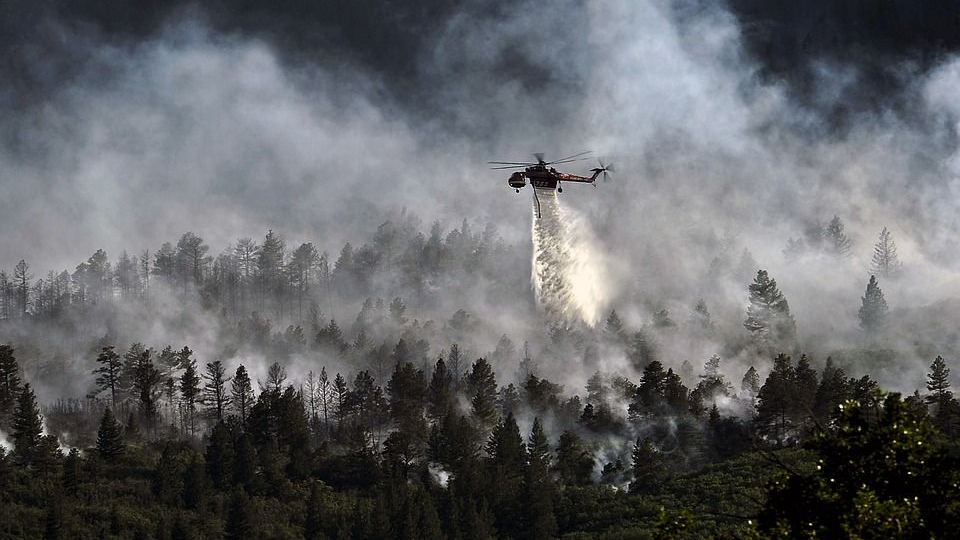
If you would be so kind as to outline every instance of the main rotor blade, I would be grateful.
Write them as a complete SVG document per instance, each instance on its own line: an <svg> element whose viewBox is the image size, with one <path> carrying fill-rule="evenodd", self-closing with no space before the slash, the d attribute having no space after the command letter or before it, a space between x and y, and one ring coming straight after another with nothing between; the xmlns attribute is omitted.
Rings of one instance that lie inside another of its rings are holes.
<svg viewBox="0 0 960 540"><path fill-rule="evenodd" d="M537 163L525 162L514 162L494 161L489 161L486 163L491 164L514 165L534 165Z"/></svg>
<svg viewBox="0 0 960 540"><path fill-rule="evenodd" d="M516 169L519 169L526 168L526 165L514 165L512 166L492 167L491 170Z"/></svg>
<svg viewBox="0 0 960 540"><path fill-rule="evenodd" d="M593 151L585 151L579 153L556 160L549 162L550 163L556 163L570 159L579 157L590 153Z"/></svg>
<svg viewBox="0 0 960 540"><path fill-rule="evenodd" d="M590 158L582 157L584 158L578 158L562 160L555 161L547 163L548 164L561 164L579 161L586 160Z"/></svg>

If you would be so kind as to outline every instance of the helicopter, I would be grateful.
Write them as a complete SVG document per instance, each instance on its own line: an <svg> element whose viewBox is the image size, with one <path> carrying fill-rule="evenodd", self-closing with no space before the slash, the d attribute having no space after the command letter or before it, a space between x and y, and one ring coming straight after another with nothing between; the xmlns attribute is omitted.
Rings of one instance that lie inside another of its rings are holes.
<svg viewBox="0 0 960 540"><path fill-rule="evenodd" d="M563 158L549 162L544 161L544 153L534 153L537 162L512 162L490 161L489 164L496 165L492 170L516 169L521 168L525 170L512 173L508 180L508 185L518 193L528 179L534 190L534 197L537 204L537 217L541 217L539 198L537 196L537 189L556 190L558 194L563 192L561 182L571 182L595 185L598 177L602 174L605 181L609 178L607 173L615 171L612 164L606 165L598 159L600 167L591 168L592 175L588 177L560 172L549 165L569 163L589 159L586 155L592 152L586 151Z"/></svg>

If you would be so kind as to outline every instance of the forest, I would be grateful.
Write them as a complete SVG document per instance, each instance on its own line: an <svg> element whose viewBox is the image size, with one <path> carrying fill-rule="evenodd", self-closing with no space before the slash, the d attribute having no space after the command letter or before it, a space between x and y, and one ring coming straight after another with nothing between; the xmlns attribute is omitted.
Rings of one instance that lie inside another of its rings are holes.
<svg viewBox="0 0 960 540"><path fill-rule="evenodd" d="M419 218L404 209L384 222L360 246L343 245L335 259L308 242L292 247L274 230L258 241L243 237L214 257L202 237L190 232L152 252L122 253L114 262L100 249L74 269L36 277L26 260L0 275L0 443L0 538L253 538L358 539L617 538L946 537L960 523L959 406L951 391L949 362L936 353L927 359L926 384L905 395L880 387L867 368L888 365L901 350L889 341L891 317L880 283L897 283L904 271L890 231L883 229L871 255L871 274L856 312L861 339L833 358L805 355L789 303L774 278L744 251L737 266L712 258L708 268L740 283L744 302L735 321L717 321L702 298L681 314L653 302L640 324L611 310L598 324L546 319L529 300L526 249L502 240L493 226L422 227ZM796 264L808 257L847 260L853 251L839 216L786 242L783 258ZM707 358L685 358L675 344L698 340L717 345Z"/></svg>

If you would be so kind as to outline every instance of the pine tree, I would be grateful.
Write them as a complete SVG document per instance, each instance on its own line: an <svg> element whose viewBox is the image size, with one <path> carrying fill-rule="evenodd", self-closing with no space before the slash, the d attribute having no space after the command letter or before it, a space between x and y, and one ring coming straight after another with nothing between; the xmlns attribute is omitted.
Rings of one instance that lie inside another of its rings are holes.
<svg viewBox="0 0 960 540"><path fill-rule="evenodd" d="M930 371L927 375L927 382L926 384L927 390L932 393L926 398L928 403L935 404L940 408L945 408L952 397L952 392L949 390L950 386L949 378L950 370L942 357L938 355L930 367Z"/></svg>
<svg viewBox="0 0 960 540"><path fill-rule="evenodd" d="M151 358L151 350L144 350L140 355L136 365L133 381L133 389L138 399L141 416L148 426L152 425L157 413L157 402L160 384L162 380L161 373L154 365Z"/></svg>
<svg viewBox="0 0 960 540"><path fill-rule="evenodd" d="M689 399L688 401L689 392L688 388L684 385L680 376L673 372L672 368L667 371L664 382L664 397L668 406L679 416L686 414L689 408Z"/></svg>
<svg viewBox="0 0 960 540"><path fill-rule="evenodd" d="M768 276L767 270L759 270L753 283L749 285L750 303L747 309L747 316L744 322L744 326L752 335L756 344L767 347L781 347L793 345L796 335L795 321L791 315L787 301L777 287L776 281Z"/></svg>
<svg viewBox="0 0 960 540"><path fill-rule="evenodd" d="M902 265L897 254L897 248L891 234L887 228L883 227L878 240L874 247L874 252L871 263L870 272L884 278L895 278L899 276L902 270Z"/></svg>
<svg viewBox="0 0 960 540"><path fill-rule="evenodd" d="M768 437L772 437L778 446L783 444L786 438L788 430L792 427L790 414L792 405L791 398L794 379L794 369L791 364L791 358L781 353L774 361L774 367L758 394L756 407L757 411L755 421L759 433Z"/></svg>
<svg viewBox="0 0 960 540"><path fill-rule="evenodd" d="M17 311L20 316L26 316L30 307L29 298L30 287L29 284L32 279L32 275L29 271L29 264L24 260L20 260L15 267L13 280L15 285Z"/></svg>
<svg viewBox="0 0 960 540"><path fill-rule="evenodd" d="M804 423L813 414L816 395L819 386L817 373L812 368L806 355L802 355L793 371L790 402L791 413L795 422Z"/></svg>
<svg viewBox="0 0 960 540"><path fill-rule="evenodd" d="M109 463L115 460L123 454L124 448L122 430L111 409L107 406L101 419L98 431L96 448L100 457Z"/></svg>
<svg viewBox="0 0 960 540"><path fill-rule="evenodd" d="M234 451L233 440L229 428L221 421L216 424L211 432L208 445L205 454L206 469L216 489L224 489L230 484L233 473Z"/></svg>
<svg viewBox="0 0 960 540"><path fill-rule="evenodd" d="M245 424L255 398L251 381L244 365L239 365L231 382L231 395L230 404L239 416L241 424Z"/></svg>
<svg viewBox="0 0 960 540"><path fill-rule="evenodd" d="M208 407L212 416L218 421L223 421L225 410L229 403L229 397L227 392L226 385L231 379L225 376L226 368L219 359L211 363L207 363L205 369L203 376L205 383L202 391L203 401Z"/></svg>
<svg viewBox="0 0 960 540"><path fill-rule="evenodd" d="M822 424L828 424L838 405L847 399L848 389L848 383L844 371L840 368L835 367L832 358L828 357L821 375L814 402L814 417Z"/></svg>
<svg viewBox="0 0 960 540"><path fill-rule="evenodd" d="M121 388L121 377L123 368L122 359L114 350L113 346L104 347L96 360L99 365L93 372L96 376L95 383L97 387L96 393L105 391L109 391L111 399L112 407L116 408Z"/></svg>
<svg viewBox="0 0 960 540"><path fill-rule="evenodd" d="M0 344L0 426L4 429L8 428L8 420L12 415L17 398L22 390L21 386L20 367L14 355L14 348L10 345L4 344Z"/></svg>
<svg viewBox="0 0 960 540"><path fill-rule="evenodd" d="M524 502L521 495L522 482L526 460L526 453L519 429L512 413L508 413L493 429L485 448L489 458L489 472L492 489L490 494L492 506L495 510L495 525L502 534L513 537L518 536L522 526L522 517Z"/></svg>
<svg viewBox="0 0 960 540"><path fill-rule="evenodd" d="M644 369L649 363L657 359L657 348L648 330L642 329L635 333L631 341L631 348L628 356L635 369L640 370Z"/></svg>
<svg viewBox="0 0 960 540"><path fill-rule="evenodd" d="M614 340L625 342L627 337L623 327L623 324L615 309L611 311L605 322L604 328L604 332Z"/></svg>
<svg viewBox="0 0 960 540"><path fill-rule="evenodd" d="M69 495L74 495L78 492L81 460L78 448L71 448L64 461L63 474L61 482L65 493Z"/></svg>
<svg viewBox="0 0 960 540"><path fill-rule="evenodd" d="M844 232L844 226L840 218L836 214L824 230L824 239L826 250L831 254L841 257L848 257L851 252L851 244L849 239Z"/></svg>
<svg viewBox="0 0 960 540"><path fill-rule="evenodd" d="M13 454L21 464L29 465L34 461L40 445L43 428L42 417L33 392L29 383L24 385L23 389L18 397L13 416Z"/></svg>
<svg viewBox="0 0 960 540"><path fill-rule="evenodd" d="M875 276L871 276L866 288L865 295L861 298L862 304L858 313L861 328L869 335L874 336L884 328L888 311L888 307L882 291L879 286Z"/></svg>
<svg viewBox="0 0 960 540"><path fill-rule="evenodd" d="M567 485L585 485L590 483L595 463L589 452L584 445L581 437L574 432L569 430L562 433L558 442L556 464L555 469L561 482Z"/></svg>
<svg viewBox="0 0 960 540"><path fill-rule="evenodd" d="M546 435L539 418L535 418L527 444L527 466L525 471L524 482L526 537L539 540L545 540L556 536L558 527L554 511L554 487L553 482L549 475L550 465L550 453Z"/></svg>
<svg viewBox="0 0 960 540"><path fill-rule="evenodd" d="M637 417L662 405L665 391L666 372L663 369L662 365L659 361L653 360L644 369L641 381L637 388L636 395L634 402L630 407L630 412L632 417Z"/></svg>
<svg viewBox="0 0 960 540"><path fill-rule="evenodd" d="M633 481L630 485L630 493L651 493L659 483L663 473L662 458L660 453L649 438L638 438L633 446L631 457L632 463Z"/></svg>
<svg viewBox="0 0 960 540"><path fill-rule="evenodd" d="M196 408L196 403L198 399L200 391L199 385L200 381L196 368L196 361L190 358L191 351L186 346L181 352L182 364L184 368L179 387L186 413L188 430L192 435L195 431L195 424L194 420Z"/></svg>
<svg viewBox="0 0 960 540"><path fill-rule="evenodd" d="M428 413L431 418L438 421L454 411L455 405L456 394L452 375L447 368L443 358L439 358L436 363L428 389Z"/></svg>
<svg viewBox="0 0 960 540"><path fill-rule="evenodd" d="M760 381L759 376L754 366L750 366L750 367L743 377L741 385L741 391L753 401L759 392L760 388Z"/></svg>
<svg viewBox="0 0 960 540"><path fill-rule="evenodd" d="M495 419L497 413L496 409L497 387L495 376L492 367L483 357L474 362L471 372L467 375L467 382L473 415L487 426L491 425Z"/></svg>

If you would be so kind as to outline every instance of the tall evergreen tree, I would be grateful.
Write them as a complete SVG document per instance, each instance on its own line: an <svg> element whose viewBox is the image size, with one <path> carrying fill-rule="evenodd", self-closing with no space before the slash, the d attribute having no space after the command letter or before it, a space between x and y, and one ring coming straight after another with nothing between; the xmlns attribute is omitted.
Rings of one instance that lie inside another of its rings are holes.
<svg viewBox="0 0 960 540"><path fill-rule="evenodd" d="M121 425L117 421L111 408L107 406L101 419L98 431L96 448L100 457L109 462L123 455L124 447Z"/></svg>
<svg viewBox="0 0 960 540"><path fill-rule="evenodd" d="M844 226L839 216L835 215L824 230L824 244L827 252L840 257L848 257L851 252L851 244L849 239L844 232Z"/></svg>
<svg viewBox="0 0 960 540"><path fill-rule="evenodd" d="M138 359L133 380L133 389L138 401L142 419L148 425L153 425L157 412L157 400L159 396L162 379L161 373L154 365L151 358L152 350L144 350Z"/></svg>
<svg viewBox="0 0 960 540"><path fill-rule="evenodd" d="M431 418L438 421L455 410L456 401L456 395L453 377L442 358L438 358L428 388L428 413Z"/></svg>
<svg viewBox="0 0 960 540"><path fill-rule="evenodd" d="M214 427L210 434L209 443L206 449L205 458L207 472L217 489L223 489L230 484L233 472L234 452L233 440L229 428L220 420Z"/></svg>
<svg viewBox="0 0 960 540"><path fill-rule="evenodd" d="M777 287L776 281L768 276L767 270L759 270L753 283L749 285L749 304L744 326L750 333L757 344L764 347L783 347L790 346L794 343L796 335L795 321L791 315L787 301Z"/></svg>
<svg viewBox="0 0 960 540"><path fill-rule="evenodd" d="M562 433L558 442L555 470L561 482L566 485L586 485L590 483L595 463L593 458L583 442L582 438L574 432L569 430Z"/></svg>
<svg viewBox="0 0 960 540"><path fill-rule="evenodd" d="M887 227L883 227L880 233L879 238L874 247L874 253L872 257L870 270L871 274L877 275L884 278L894 278L899 276L902 271L902 264L898 257L896 245Z"/></svg>
<svg viewBox="0 0 960 540"><path fill-rule="evenodd" d="M774 360L774 367L758 393L755 422L759 433L764 436L772 438L778 446L783 444L792 425L790 416L792 404L791 399L794 380L794 369L788 356L781 354Z"/></svg>
<svg viewBox="0 0 960 540"><path fill-rule="evenodd" d="M612 310L606 319L604 327L604 332L614 340L624 342L627 340L627 336L624 330L622 321L616 311L617 310Z"/></svg>
<svg viewBox="0 0 960 540"><path fill-rule="evenodd" d="M949 389L951 385L949 381L949 376L950 370L947 366L942 356L938 355L930 367L930 371L927 375L927 380L926 387L930 394L927 398L928 403L936 404L940 408L945 408L953 396Z"/></svg>
<svg viewBox="0 0 960 540"><path fill-rule="evenodd" d="M200 395L200 379L197 373L196 366L196 361L190 358L190 354L185 354L185 352L192 352L185 346L181 354L184 371L181 377L179 388L183 401L183 406L185 410L186 422L188 431L192 434L195 432L195 421L196 403Z"/></svg>
<svg viewBox="0 0 960 540"><path fill-rule="evenodd" d="M861 328L868 334L874 336L884 328L888 311L888 307L882 291L879 286L875 276L871 276L866 288L865 295L861 298L862 304L858 313Z"/></svg>
<svg viewBox="0 0 960 540"><path fill-rule="evenodd" d="M23 389L18 397L13 417L13 454L20 463L29 465L35 460L40 445L43 427L41 414L33 391L29 383L24 385Z"/></svg>
<svg viewBox="0 0 960 540"><path fill-rule="evenodd" d="M14 348L8 344L0 344L0 427L8 428L8 422L13 412L17 397L22 392L21 383L20 367L14 355Z"/></svg>
<svg viewBox="0 0 960 540"><path fill-rule="evenodd" d="M18 316L26 316L30 305L29 299L30 289L30 283L33 276L29 271L30 265L21 259L14 268L13 280L16 293L16 305Z"/></svg>
<svg viewBox="0 0 960 540"><path fill-rule="evenodd" d="M556 537L558 530L557 520L554 511L554 495L555 488L550 473L550 453L548 441L539 418L535 418L527 444L527 465L524 478L525 516L525 537L538 540L544 540Z"/></svg>
<svg viewBox="0 0 960 540"><path fill-rule="evenodd" d="M471 372L467 376L468 397L470 398L472 414L486 426L491 425L495 420L497 412L496 406L497 390L495 375L491 366L483 357L474 362Z"/></svg>
<svg viewBox="0 0 960 540"><path fill-rule="evenodd" d="M121 390L121 378L123 366L121 357L115 352L113 346L107 346L102 348L101 352L96 360L99 365L92 373L97 376L95 380L96 388L95 394L105 391L109 391L111 400L112 407L116 409Z"/></svg>
<svg viewBox="0 0 960 540"><path fill-rule="evenodd" d="M226 384L232 379L226 376L226 368L220 360L206 364L205 371L203 375L204 384L202 392L203 401L209 409L212 416L218 421L223 421L225 410L229 403L229 396L227 391Z"/></svg>
<svg viewBox="0 0 960 540"><path fill-rule="evenodd" d="M835 366L831 357L828 357L821 375L814 402L814 417L822 424L828 424L835 412L838 405L847 399L849 385L843 370Z"/></svg>
<svg viewBox="0 0 960 540"><path fill-rule="evenodd" d="M80 480L81 462L80 454L78 448L71 448L64 461L62 481L61 483L65 493L69 495L75 495L78 490Z"/></svg>
<svg viewBox="0 0 960 540"><path fill-rule="evenodd" d="M750 366L747 372L745 373L741 383L741 391L753 401L759 392L760 388L760 381L759 376L754 366Z"/></svg>
<svg viewBox="0 0 960 540"><path fill-rule="evenodd" d="M242 424L246 423L249 411L253 404L255 399L251 381L245 367L241 365L239 365L231 382L231 390L230 403L233 409L237 414Z"/></svg>
<svg viewBox="0 0 960 540"><path fill-rule="evenodd" d="M792 376L792 393L790 398L791 412L796 423L805 423L814 413L814 406L819 383L816 371L812 368L806 355L802 355L794 369Z"/></svg>
<svg viewBox="0 0 960 540"><path fill-rule="evenodd" d="M630 485L630 492L635 493L650 493L656 489L663 474L663 460L659 450L654 445L650 438L638 438L633 446L631 456L633 477L633 481Z"/></svg>
<svg viewBox="0 0 960 540"><path fill-rule="evenodd" d="M640 370L644 369L649 363L657 359L657 347L649 331L642 328L633 335L628 356L635 369Z"/></svg>

